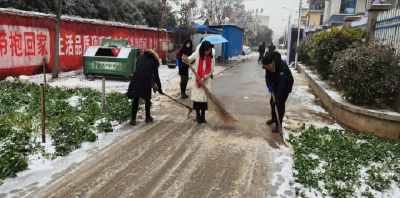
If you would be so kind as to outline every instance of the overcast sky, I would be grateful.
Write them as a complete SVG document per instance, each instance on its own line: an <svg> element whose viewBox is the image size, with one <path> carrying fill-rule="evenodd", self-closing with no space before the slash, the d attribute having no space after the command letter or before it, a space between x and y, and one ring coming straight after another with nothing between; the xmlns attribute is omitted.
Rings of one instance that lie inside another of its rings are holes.
<svg viewBox="0 0 400 198"><path fill-rule="evenodd" d="M289 16L291 12L288 10L281 7L285 7L292 10L292 20L291 24L295 23L293 18L298 19L298 13L300 0L244 0L245 4L246 10L259 9L263 8L264 10L263 15L269 16L270 20L269 23L271 28L274 32L274 39L278 39L279 37L283 35L284 29L288 24ZM306 5L306 0L303 0L303 6ZM284 19L285 21L281 20Z"/></svg>

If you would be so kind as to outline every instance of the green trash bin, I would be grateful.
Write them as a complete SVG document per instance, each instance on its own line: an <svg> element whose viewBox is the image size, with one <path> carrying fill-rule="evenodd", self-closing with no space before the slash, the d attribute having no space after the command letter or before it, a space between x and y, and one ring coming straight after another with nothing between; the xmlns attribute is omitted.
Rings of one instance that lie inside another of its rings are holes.
<svg viewBox="0 0 400 198"><path fill-rule="evenodd" d="M93 46L88 48L83 57L83 72L85 76L92 75L123 77L126 81L133 74L136 68L136 62L137 58L141 55L141 49L132 48L128 46L127 40L113 39L103 39L101 45L102 46ZM119 50L119 52L116 56L115 50Z"/></svg>

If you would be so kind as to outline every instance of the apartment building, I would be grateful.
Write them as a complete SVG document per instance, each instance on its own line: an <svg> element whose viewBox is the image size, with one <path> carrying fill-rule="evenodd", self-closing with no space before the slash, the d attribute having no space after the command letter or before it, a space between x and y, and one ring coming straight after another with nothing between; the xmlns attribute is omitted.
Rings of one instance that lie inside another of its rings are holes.
<svg viewBox="0 0 400 198"><path fill-rule="evenodd" d="M325 0L309 0L307 1L308 5L308 10L306 16L306 21L307 19L306 26L321 26L324 20L324 16Z"/></svg>
<svg viewBox="0 0 400 198"><path fill-rule="evenodd" d="M324 14L323 19L323 25L330 25L333 23L339 22L343 22L345 17L347 16L364 15L366 10L367 0L325 0Z"/></svg>

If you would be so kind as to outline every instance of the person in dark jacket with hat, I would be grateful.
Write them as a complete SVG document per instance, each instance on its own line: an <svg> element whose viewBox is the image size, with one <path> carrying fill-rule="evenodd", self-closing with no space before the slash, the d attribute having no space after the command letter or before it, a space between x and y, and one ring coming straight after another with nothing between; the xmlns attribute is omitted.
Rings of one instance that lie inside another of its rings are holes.
<svg viewBox="0 0 400 198"><path fill-rule="evenodd" d="M136 123L136 117L138 109L139 99L141 98L145 100L145 108L146 116L145 123L154 121L150 114L151 99L151 95L152 89L154 82L157 86L159 94L164 94L161 87L161 83L158 72L158 68L160 65L159 58L156 52L150 49L149 49L144 52L144 54L139 57L136 64L136 69L132 77L132 79L129 85L128 91L126 95L129 99L133 99L132 108L132 115L130 124L134 126Z"/></svg>
<svg viewBox="0 0 400 198"><path fill-rule="evenodd" d="M294 81L291 71L285 61L282 61L281 56L278 52L274 51L273 52L269 52L267 56L263 58L262 63L266 71L265 80L270 93L271 93L270 105L271 107L271 114L272 118L265 123L268 125L272 125L274 122L277 126L271 131L275 133L279 132L278 122L275 111L275 105L277 106L279 117L280 122L282 123L285 111L285 104L288 97L292 90L293 85ZM275 95L275 102L273 101L272 96L273 91Z"/></svg>
<svg viewBox="0 0 400 198"><path fill-rule="evenodd" d="M183 61L182 60L182 56L185 55L188 57L192 55L193 51L193 44L191 39L187 39L184 43L178 55L179 63L179 74L181 77L180 87L181 89L181 99L185 99L188 98L188 95L186 95L186 91L189 75L189 66Z"/></svg>
<svg viewBox="0 0 400 198"><path fill-rule="evenodd" d="M276 49L276 47L272 42L268 48L268 51L269 53L275 51Z"/></svg>
<svg viewBox="0 0 400 198"><path fill-rule="evenodd" d="M260 46L259 47L258 51L259 53L259 57L258 62L263 59L263 55L264 55L266 49L265 46L265 42L262 42Z"/></svg>

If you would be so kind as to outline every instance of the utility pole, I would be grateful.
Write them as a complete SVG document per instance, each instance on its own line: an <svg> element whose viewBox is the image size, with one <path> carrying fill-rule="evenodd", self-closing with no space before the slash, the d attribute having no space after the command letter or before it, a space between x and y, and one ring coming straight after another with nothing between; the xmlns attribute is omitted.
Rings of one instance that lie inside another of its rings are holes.
<svg viewBox="0 0 400 198"><path fill-rule="evenodd" d="M54 60L53 65L52 75L52 79L58 78L59 68L59 37L61 18L61 12L62 0L58 0L58 12L56 22L55 40Z"/></svg>
<svg viewBox="0 0 400 198"><path fill-rule="evenodd" d="M298 27L298 31L297 44L297 48L299 45L300 36L301 24L301 16L302 4L302 0L300 0L299 7L299 12ZM296 52L295 59L295 67L297 67L298 61L298 55Z"/></svg>

